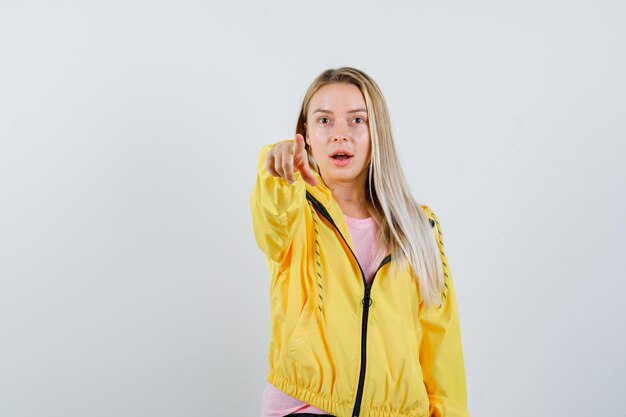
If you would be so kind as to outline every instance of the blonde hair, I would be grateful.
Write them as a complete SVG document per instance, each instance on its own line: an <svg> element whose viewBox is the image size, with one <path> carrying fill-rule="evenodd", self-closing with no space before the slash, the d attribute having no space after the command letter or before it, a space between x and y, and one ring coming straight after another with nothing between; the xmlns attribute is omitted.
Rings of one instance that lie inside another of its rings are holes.
<svg viewBox="0 0 626 417"><path fill-rule="evenodd" d="M392 259L391 266L393 274L401 268L410 267L418 282L421 297L428 307L441 304L441 294L444 284L442 266L439 259L439 250L428 219L418 204L412 197L401 167L393 139L387 106L381 91L376 83L362 71L349 67L324 70L311 84L304 97L295 132L306 136L306 123L310 100L321 87L333 83L348 83L357 86L361 92L366 103L371 144L371 153L366 184L366 194L375 209L371 214L379 227L378 237L380 250L375 256L380 260L384 255L384 248L389 245ZM306 145L310 165L318 171L309 146Z"/></svg>

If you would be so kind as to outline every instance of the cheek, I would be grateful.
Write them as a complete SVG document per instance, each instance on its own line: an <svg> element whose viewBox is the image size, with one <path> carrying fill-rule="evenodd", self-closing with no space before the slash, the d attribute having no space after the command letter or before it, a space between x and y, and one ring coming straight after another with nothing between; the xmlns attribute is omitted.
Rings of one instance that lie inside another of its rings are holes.
<svg viewBox="0 0 626 417"><path fill-rule="evenodd" d="M310 151L315 159L318 160L322 157L324 150L319 139L314 136L308 136L307 138L310 150Z"/></svg>
<svg viewBox="0 0 626 417"><path fill-rule="evenodd" d="M363 153L369 154L371 147L371 142L368 130L359 136L359 140L358 143L359 147Z"/></svg>

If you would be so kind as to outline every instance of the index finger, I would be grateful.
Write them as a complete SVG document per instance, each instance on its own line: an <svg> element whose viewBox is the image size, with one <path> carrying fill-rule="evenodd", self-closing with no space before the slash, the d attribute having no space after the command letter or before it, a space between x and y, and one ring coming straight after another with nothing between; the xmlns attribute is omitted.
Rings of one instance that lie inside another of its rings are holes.
<svg viewBox="0 0 626 417"><path fill-rule="evenodd" d="M299 170L304 181L313 186L317 186L317 181L314 175L313 171L309 165L308 160L309 159L305 159L302 164Z"/></svg>
<svg viewBox="0 0 626 417"><path fill-rule="evenodd" d="M305 149L305 142L304 138L301 134L297 134L295 137L295 142L296 146L294 152L296 155L304 151Z"/></svg>

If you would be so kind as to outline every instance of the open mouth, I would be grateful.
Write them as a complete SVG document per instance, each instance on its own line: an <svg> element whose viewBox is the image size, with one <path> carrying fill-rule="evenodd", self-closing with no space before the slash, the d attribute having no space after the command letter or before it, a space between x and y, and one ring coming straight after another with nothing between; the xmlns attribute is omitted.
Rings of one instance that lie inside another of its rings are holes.
<svg viewBox="0 0 626 417"><path fill-rule="evenodd" d="M334 152L329 156L332 158L338 160L346 160L354 156L351 153L346 151L339 150Z"/></svg>
<svg viewBox="0 0 626 417"><path fill-rule="evenodd" d="M348 165L353 157L354 156L350 153L343 151L337 151L330 155L330 157L334 165L338 167L344 167Z"/></svg>

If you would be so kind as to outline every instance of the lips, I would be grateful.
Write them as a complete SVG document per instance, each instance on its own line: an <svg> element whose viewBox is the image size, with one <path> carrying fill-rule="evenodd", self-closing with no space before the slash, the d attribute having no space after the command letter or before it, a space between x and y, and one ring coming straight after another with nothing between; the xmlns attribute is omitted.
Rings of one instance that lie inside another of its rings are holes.
<svg viewBox="0 0 626 417"><path fill-rule="evenodd" d="M347 151L339 150L334 152L329 156L332 158L338 160L345 160L350 158L353 157L353 154Z"/></svg>
<svg viewBox="0 0 626 417"><path fill-rule="evenodd" d="M330 156L330 158L334 165L339 167L343 167L349 164L353 156L353 154L347 151L340 150L333 152Z"/></svg>

